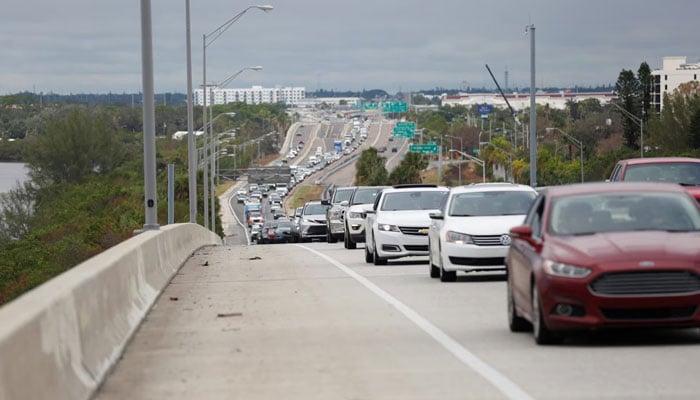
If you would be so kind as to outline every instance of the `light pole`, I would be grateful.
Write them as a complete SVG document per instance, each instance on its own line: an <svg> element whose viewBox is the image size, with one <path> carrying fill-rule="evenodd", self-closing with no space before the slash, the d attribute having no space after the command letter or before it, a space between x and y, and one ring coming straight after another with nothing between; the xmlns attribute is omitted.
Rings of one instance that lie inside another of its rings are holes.
<svg viewBox="0 0 700 400"><path fill-rule="evenodd" d="M572 142L579 147L580 153L580 165L581 183L585 182L584 181L584 175L583 152L583 146L582 141L576 139L570 135L558 128L553 128L549 127L545 129L548 133L554 130L560 133L566 138Z"/></svg>
<svg viewBox="0 0 700 400"><path fill-rule="evenodd" d="M460 141L460 151L463 151L463 139L460 135L460 137L458 137L450 135L446 135L446 137L448 137L452 139L457 139L457 137ZM462 179L461 166L461 159L460 162L458 164L458 172L459 176L458 179L458 185L461 186Z"/></svg>
<svg viewBox="0 0 700 400"><path fill-rule="evenodd" d="M190 18L190 0L186 0L186 40L187 80L187 89L188 93L187 108L188 134L188 176L189 198L189 207L190 223L197 223L197 187L196 178L197 162L195 150L195 140L193 130L193 93L192 72L191 49Z"/></svg>
<svg viewBox="0 0 700 400"><path fill-rule="evenodd" d="M485 142L485 145L490 147L502 153L504 153L508 156L510 169L510 177L509 182L513 182L514 181L513 174L513 153L510 152L502 148L497 146L490 142Z"/></svg>
<svg viewBox="0 0 700 400"><path fill-rule="evenodd" d="M465 153L460 150L452 149L450 149L449 152L454 152L458 153L464 157L476 163L482 167L482 180L485 184L485 161L482 160Z"/></svg>
<svg viewBox="0 0 700 400"><path fill-rule="evenodd" d="M141 35L143 106L143 129L144 151L144 183L145 217L144 230L158 230L157 215L156 160L155 129L155 109L153 69L152 24L150 0L141 0Z"/></svg>
<svg viewBox="0 0 700 400"><path fill-rule="evenodd" d="M210 163L209 185L211 192L210 198L211 204L210 206L211 210L211 230L215 232L215 218L216 214L215 203L215 178L216 174L215 170L216 158L213 158ZM262 66L249 66L241 69L227 78L216 86L223 87L227 85L243 72L247 70L253 70L258 71L262 70ZM214 138L213 125L211 125L211 136L210 147L211 145L210 154L216 152L216 136ZM213 110L210 106L210 112ZM228 114L236 114L234 113L225 113Z"/></svg>
<svg viewBox="0 0 700 400"><path fill-rule="evenodd" d="M268 5L254 5L246 8L242 11L208 34L204 34L202 39L203 45L202 49L203 55L203 124L205 128L204 135L204 144L205 148L209 148L207 144L208 136L206 119L207 115L207 102L209 94L207 91L206 68L206 48L222 35L234 23L249 10L255 8L267 12L272 10L274 6ZM208 212L206 203L209 190L209 183L207 177L207 167L205 164L205 185L204 189L205 197L205 227L208 227ZM212 221L214 218L215 210L212 210ZM212 231L215 229L212 225Z"/></svg>
<svg viewBox="0 0 700 400"><path fill-rule="evenodd" d="M644 146L643 125L643 120L631 113L627 110L623 108L619 105L613 102L609 102L614 106L620 111L627 117L637 124L640 128L640 158L644 158Z"/></svg>

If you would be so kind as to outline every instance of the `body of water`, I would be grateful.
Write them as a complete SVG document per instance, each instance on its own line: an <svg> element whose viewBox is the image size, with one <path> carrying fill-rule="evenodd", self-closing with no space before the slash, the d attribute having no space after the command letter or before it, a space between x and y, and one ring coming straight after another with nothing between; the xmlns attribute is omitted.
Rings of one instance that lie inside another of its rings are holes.
<svg viewBox="0 0 700 400"><path fill-rule="evenodd" d="M0 193L4 193L9 191L17 186L17 182L23 182L28 179L27 175L27 171L24 163L0 163Z"/></svg>

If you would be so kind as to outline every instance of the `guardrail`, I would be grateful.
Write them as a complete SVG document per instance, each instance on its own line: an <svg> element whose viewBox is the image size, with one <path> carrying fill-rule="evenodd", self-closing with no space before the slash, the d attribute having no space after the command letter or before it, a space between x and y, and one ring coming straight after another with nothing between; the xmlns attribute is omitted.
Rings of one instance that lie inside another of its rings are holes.
<svg viewBox="0 0 700 400"><path fill-rule="evenodd" d="M0 400L29 399L90 399L122 353L128 341L170 280L194 251L204 246L221 244L221 238L196 223L166 225L158 230L148 230L92 258L25 294L0 309Z"/></svg>

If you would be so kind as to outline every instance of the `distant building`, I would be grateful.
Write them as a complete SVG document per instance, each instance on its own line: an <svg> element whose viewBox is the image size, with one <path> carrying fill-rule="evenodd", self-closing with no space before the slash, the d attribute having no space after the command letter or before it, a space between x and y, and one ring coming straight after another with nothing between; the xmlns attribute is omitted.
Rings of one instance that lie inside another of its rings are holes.
<svg viewBox="0 0 700 400"><path fill-rule="evenodd" d="M602 105L606 104L616 97L615 92L592 92L580 93L568 91L564 91L557 93L537 93L535 97L536 104L541 105L547 105L551 108L564 110L568 101L578 102L589 99L597 99ZM475 105L485 104L489 104L501 109L507 109L508 106L502 96L498 93L462 93L455 95L442 95L442 106L449 106L460 105L468 107ZM516 111L520 111L530 107L530 95L527 93L511 93L505 95L511 107Z"/></svg>
<svg viewBox="0 0 700 400"><path fill-rule="evenodd" d="M685 57L663 57L663 68L652 71L653 84L651 90L651 106L658 112L662 111L664 94L670 94L682 84L692 81L698 81L698 77L700 73L700 63L688 64Z"/></svg>
<svg viewBox="0 0 700 400"><path fill-rule="evenodd" d="M284 103L288 105L295 105L300 101L305 98L305 87L284 87L264 88L261 86L253 86L250 88L221 88L217 86L207 86L207 105L225 104L237 102L243 102L247 104L276 103ZM196 89L194 92L194 104L202 106L204 102L204 89Z"/></svg>

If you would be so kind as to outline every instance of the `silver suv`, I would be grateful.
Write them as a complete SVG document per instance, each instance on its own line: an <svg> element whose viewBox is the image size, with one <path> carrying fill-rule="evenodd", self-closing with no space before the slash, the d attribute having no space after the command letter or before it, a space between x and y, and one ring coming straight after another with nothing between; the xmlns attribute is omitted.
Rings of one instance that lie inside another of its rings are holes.
<svg viewBox="0 0 700 400"><path fill-rule="evenodd" d="M329 206L321 203L321 201L310 201L305 204L303 208L299 225L299 238L301 242L317 239L325 240L327 238L326 217L326 213Z"/></svg>
<svg viewBox="0 0 700 400"><path fill-rule="evenodd" d="M366 211L372 209L376 198L383 189L388 188L388 186L360 186L353 194L347 205L343 217L345 229L344 242L344 247L348 249L355 249L358 243L365 241L365 225Z"/></svg>
<svg viewBox="0 0 700 400"><path fill-rule="evenodd" d="M322 203L329 206L326 216L327 241L330 243L335 243L340 239L344 239L345 229L343 218L344 212L347 207L347 203L357 188L353 186L351 187L339 187L334 189L332 195L329 200L323 200ZM346 201L345 205L340 204Z"/></svg>

